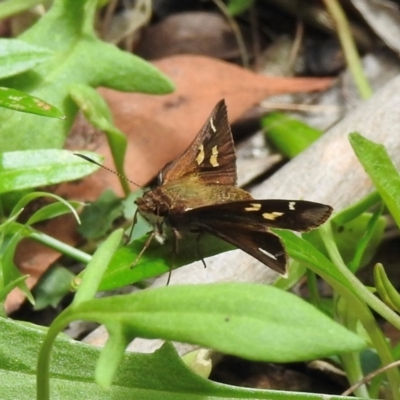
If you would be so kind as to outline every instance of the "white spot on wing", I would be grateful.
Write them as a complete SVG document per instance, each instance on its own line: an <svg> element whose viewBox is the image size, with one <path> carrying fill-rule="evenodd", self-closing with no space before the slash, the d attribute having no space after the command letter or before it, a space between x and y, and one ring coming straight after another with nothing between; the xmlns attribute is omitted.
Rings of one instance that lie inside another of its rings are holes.
<svg viewBox="0 0 400 400"><path fill-rule="evenodd" d="M213 118L210 118L210 124L211 128L215 134L216 131L216 128L214 124Z"/></svg>
<svg viewBox="0 0 400 400"><path fill-rule="evenodd" d="M289 202L289 210L290 210L294 211L295 209L296 202L292 201L293 202Z"/></svg>
<svg viewBox="0 0 400 400"><path fill-rule="evenodd" d="M267 251L261 248L258 248L258 250L262 253L275 260L277 260L276 256L275 256Z"/></svg>

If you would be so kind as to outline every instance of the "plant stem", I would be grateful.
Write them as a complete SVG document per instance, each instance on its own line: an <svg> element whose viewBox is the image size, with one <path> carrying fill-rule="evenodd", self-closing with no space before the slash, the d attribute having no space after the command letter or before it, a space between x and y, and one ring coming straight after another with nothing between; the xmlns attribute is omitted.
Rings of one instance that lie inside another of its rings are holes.
<svg viewBox="0 0 400 400"><path fill-rule="evenodd" d="M347 64L351 73L352 74L361 97L365 100L369 98L373 93L364 73L357 49L352 36L350 27L342 8L337 0L324 0L327 9L335 23L336 24L338 37L342 47Z"/></svg>

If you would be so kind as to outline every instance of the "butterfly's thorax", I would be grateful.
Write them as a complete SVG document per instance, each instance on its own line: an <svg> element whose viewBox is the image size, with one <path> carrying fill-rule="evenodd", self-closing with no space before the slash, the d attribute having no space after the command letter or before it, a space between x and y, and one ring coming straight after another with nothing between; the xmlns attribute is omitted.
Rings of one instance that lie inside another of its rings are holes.
<svg viewBox="0 0 400 400"><path fill-rule="evenodd" d="M185 184L169 184L163 186L163 192L170 202L169 216L173 218L174 214L201 207L211 205L220 204L232 201L251 199L251 196L243 190L234 186L229 186L214 184L209 184L205 185L197 182L185 182Z"/></svg>

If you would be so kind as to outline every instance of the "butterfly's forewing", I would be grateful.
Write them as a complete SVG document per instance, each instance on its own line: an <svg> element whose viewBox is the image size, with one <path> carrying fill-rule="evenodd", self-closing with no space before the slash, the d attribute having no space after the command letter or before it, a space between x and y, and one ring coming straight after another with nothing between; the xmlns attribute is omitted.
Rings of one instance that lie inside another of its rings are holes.
<svg viewBox="0 0 400 400"><path fill-rule="evenodd" d="M161 172L160 177L161 184L166 185L171 182L175 183L184 178L194 178L200 182L206 184L218 184L235 186L237 178L236 167L236 156L230 127L228 122L226 105L224 99L217 103L208 119L192 143L184 153L174 161L166 166Z"/></svg>
<svg viewBox="0 0 400 400"><path fill-rule="evenodd" d="M330 206L314 202L297 200L260 200L252 199L254 200L234 201L216 205L212 205L200 207L186 211L184 214L192 224L199 225L218 225L223 222L235 224L240 229L244 226L257 231L264 231L268 228L288 229L301 232L307 231L316 228L328 219L332 211Z"/></svg>

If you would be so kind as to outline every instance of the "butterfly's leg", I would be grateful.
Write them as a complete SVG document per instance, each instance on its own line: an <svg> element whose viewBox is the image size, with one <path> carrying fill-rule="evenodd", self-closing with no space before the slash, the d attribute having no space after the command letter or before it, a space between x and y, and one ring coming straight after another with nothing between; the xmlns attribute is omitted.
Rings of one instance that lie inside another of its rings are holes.
<svg viewBox="0 0 400 400"><path fill-rule="evenodd" d="M132 237L134 228L137 222L138 209L136 209L133 219L131 228L128 237L125 237L125 241L124 245L126 246L129 242L129 241Z"/></svg>
<svg viewBox="0 0 400 400"><path fill-rule="evenodd" d="M175 257L178 252L178 240L180 236L179 231L174 227L172 227L172 233L173 239L172 237L173 243L172 256L171 265L168 276L167 281L167 287L169 284L171 279L172 273L172 271L175 267Z"/></svg>
<svg viewBox="0 0 400 400"><path fill-rule="evenodd" d="M155 236L155 231L153 231L148 238L145 243L142 249L136 258L134 262L130 268L134 268L137 263L145 251L149 246L151 242Z"/></svg>
<svg viewBox="0 0 400 400"><path fill-rule="evenodd" d="M196 247L196 258L200 259L203 264L204 268L206 268L206 264L203 256L202 255L200 247L200 240L204 233L204 232L199 231L197 236L196 239L197 246Z"/></svg>

